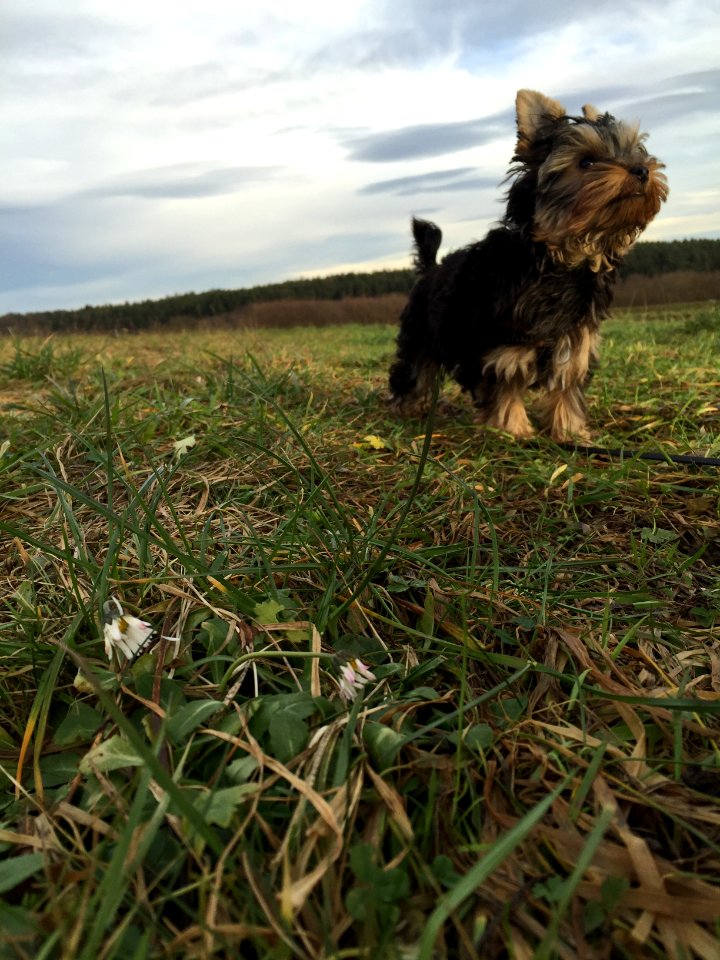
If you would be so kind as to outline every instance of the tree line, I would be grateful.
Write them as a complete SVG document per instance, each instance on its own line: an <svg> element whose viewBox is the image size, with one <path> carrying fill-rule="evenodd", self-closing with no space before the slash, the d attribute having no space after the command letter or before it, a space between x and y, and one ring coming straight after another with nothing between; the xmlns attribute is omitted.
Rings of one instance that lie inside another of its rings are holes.
<svg viewBox="0 0 720 960"><path fill-rule="evenodd" d="M620 276L625 277L635 274L651 276L681 271L708 272L720 270L720 239L687 239L685 240L646 242L637 243L630 251L620 269Z"/></svg>
<svg viewBox="0 0 720 960"><path fill-rule="evenodd" d="M86 306L78 309L8 314L0 317L0 332L20 333L31 329L42 332L139 330L162 326L178 320L190 323L240 313L251 304L287 300L337 300L360 297L379 297L389 294L408 294L415 277L410 269L357 273L345 273L322 278L291 280L247 288L214 290L173 295L160 299L99 306ZM690 240L638 243L630 252L621 266L620 274L624 279L634 274L653 276L680 271L710 272L720 270L720 239L688 239Z"/></svg>
<svg viewBox="0 0 720 960"><path fill-rule="evenodd" d="M184 320L190 323L238 313L253 304L286 300L338 300L357 297L379 297L390 293L409 292L413 281L412 270L393 270L368 273L346 273L323 278L301 279L237 289L215 289L200 293L190 292L152 300L95 306L88 305L78 309L9 314L0 317L0 331L20 332L28 327L49 332L73 331L77 332L119 330L133 331L166 325L173 321Z"/></svg>

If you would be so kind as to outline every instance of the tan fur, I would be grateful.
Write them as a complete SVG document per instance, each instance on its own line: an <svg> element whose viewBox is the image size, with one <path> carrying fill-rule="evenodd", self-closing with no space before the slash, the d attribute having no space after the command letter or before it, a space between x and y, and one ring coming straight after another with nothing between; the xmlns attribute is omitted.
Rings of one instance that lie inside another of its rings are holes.
<svg viewBox="0 0 720 960"><path fill-rule="evenodd" d="M532 437L534 431L529 421L523 400L524 391L533 383L537 376L537 355L535 347L525 346L502 346L491 351L484 359L483 375L492 370L499 383L491 408L486 414L485 425L509 432L517 437Z"/></svg>
<svg viewBox="0 0 720 960"><path fill-rule="evenodd" d="M522 381L522 385L526 386L533 382L536 376L536 369L537 355L534 347L520 346L500 346L486 355L483 367L483 375L493 368L497 378L509 381Z"/></svg>
<svg viewBox="0 0 720 960"><path fill-rule="evenodd" d="M581 386L577 383L565 390L550 390L539 399L537 407L540 419L544 429L548 431L553 439L557 442L562 442L572 439L589 439L590 435L586 425L586 418L584 401Z"/></svg>
<svg viewBox="0 0 720 960"><path fill-rule="evenodd" d="M552 359L552 372L547 389L538 401L538 413L543 426L557 441L588 437L582 388L593 361L597 359L599 338L597 332L583 327L576 342L569 336L562 337L555 346ZM506 346L496 348L486 356L483 371L484 375L491 369L502 384L485 419L486 425L509 432L517 437L531 437L534 432L529 420L523 400L524 391L535 381L537 374L537 349L529 346Z"/></svg>
<svg viewBox="0 0 720 960"><path fill-rule="evenodd" d="M552 361L553 372L548 384L548 390L538 401L538 413L545 429L549 430L554 440L561 441L573 438L588 439L589 435L586 426L585 406L582 389L592 363L598 356L599 334L587 328L582 328L578 342L573 345L569 336L561 338L555 348Z"/></svg>
<svg viewBox="0 0 720 960"><path fill-rule="evenodd" d="M611 269L613 260L621 259L645 227L655 216L668 195L667 179L661 172L663 165L647 154L644 145L645 136L639 133L637 125L617 122L614 127L615 142L612 147L604 140L602 131L581 123L564 131L561 140L539 169L538 182L540 190L550 185L560 198L572 198L572 203L559 202L540 205L536 210L533 238L546 244L556 262L572 267L587 261L595 272ZM586 119L598 118L599 112L587 104L583 109ZM647 170L647 178L642 182L632 171L640 165ZM517 155L522 156L523 131L519 126ZM593 161L589 167L583 168L580 163L588 157Z"/></svg>
<svg viewBox="0 0 720 960"><path fill-rule="evenodd" d="M595 237L589 234L579 238L568 238L557 244L545 241L548 250L555 262L571 268L587 263L594 272L598 273L612 269L611 256L623 257L635 241L636 237L624 234L614 241L610 249L606 249L606 238L602 236Z"/></svg>
<svg viewBox="0 0 720 960"><path fill-rule="evenodd" d="M599 335L586 327L581 329L579 341L573 346L569 335L561 338L554 349L552 362L553 372L548 385L550 390L563 390L577 384L581 384L585 381L592 362L598 358Z"/></svg>
<svg viewBox="0 0 720 960"><path fill-rule="evenodd" d="M518 139L516 147L517 156L524 157L530 155L533 151L534 144L543 134L543 130L566 113L565 107L558 101L532 90L522 89L516 94L516 109L518 132Z"/></svg>
<svg viewBox="0 0 720 960"><path fill-rule="evenodd" d="M489 411L485 420L485 425L491 427L505 431L519 438L528 438L534 436L534 430L528 418L523 399L522 390L510 387L498 393L493 408Z"/></svg>

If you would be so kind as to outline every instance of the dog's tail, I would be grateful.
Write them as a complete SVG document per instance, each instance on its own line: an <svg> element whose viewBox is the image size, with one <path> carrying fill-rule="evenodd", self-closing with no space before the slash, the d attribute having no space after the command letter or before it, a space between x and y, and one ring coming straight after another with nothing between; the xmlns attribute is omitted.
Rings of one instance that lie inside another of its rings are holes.
<svg viewBox="0 0 720 960"><path fill-rule="evenodd" d="M442 232L436 224L422 219L412 218L412 230L415 243L414 264L416 271L421 275L426 273L436 266L437 260L437 255L442 239Z"/></svg>

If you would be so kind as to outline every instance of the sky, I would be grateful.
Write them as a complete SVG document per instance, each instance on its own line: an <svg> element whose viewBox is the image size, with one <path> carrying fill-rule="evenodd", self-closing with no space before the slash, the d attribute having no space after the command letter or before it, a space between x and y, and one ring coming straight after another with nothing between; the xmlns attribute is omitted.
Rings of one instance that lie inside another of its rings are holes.
<svg viewBox="0 0 720 960"><path fill-rule="evenodd" d="M481 238L502 213L503 181L514 149L514 93L525 86L560 100L572 115L588 102L625 120L639 120L649 134L648 149L666 163L671 197L643 238L651 240L720 236L720 0L504 0L121 0L1 0L0 25L0 314L121 302L217 288L235 288L302 277L410 266L410 216L428 216L443 228L445 251Z"/></svg>

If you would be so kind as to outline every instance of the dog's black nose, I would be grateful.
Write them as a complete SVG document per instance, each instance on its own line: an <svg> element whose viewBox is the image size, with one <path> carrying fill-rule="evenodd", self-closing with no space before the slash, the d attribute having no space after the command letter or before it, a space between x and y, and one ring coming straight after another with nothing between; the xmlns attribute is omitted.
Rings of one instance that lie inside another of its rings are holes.
<svg viewBox="0 0 720 960"><path fill-rule="evenodd" d="M648 180L649 174L648 168L645 166L640 165L632 167L628 170L632 175L636 176L638 180L642 183L644 183Z"/></svg>

